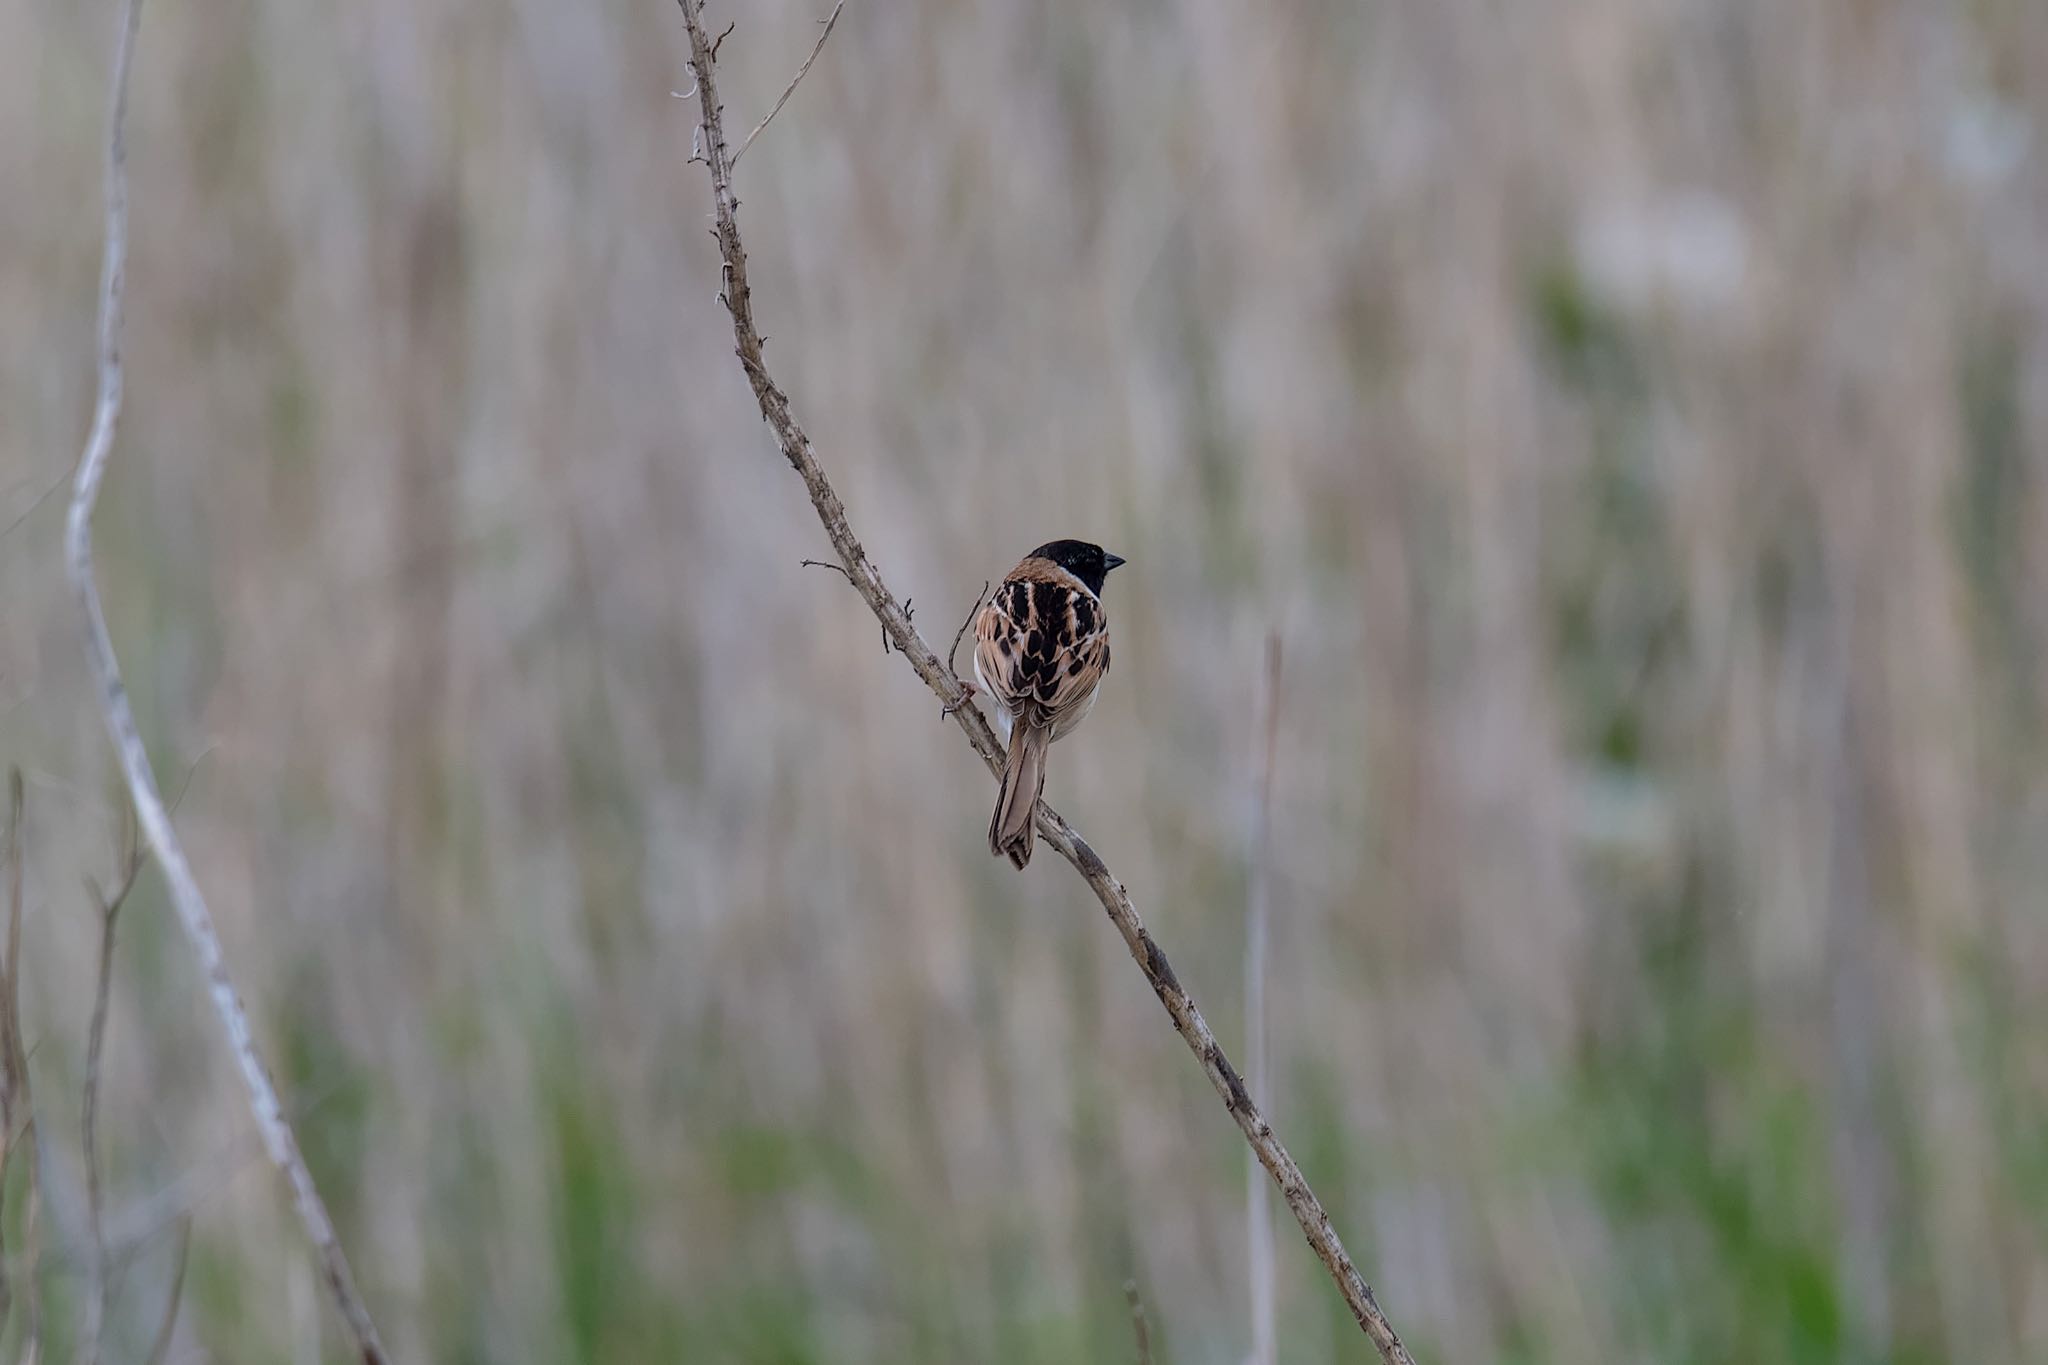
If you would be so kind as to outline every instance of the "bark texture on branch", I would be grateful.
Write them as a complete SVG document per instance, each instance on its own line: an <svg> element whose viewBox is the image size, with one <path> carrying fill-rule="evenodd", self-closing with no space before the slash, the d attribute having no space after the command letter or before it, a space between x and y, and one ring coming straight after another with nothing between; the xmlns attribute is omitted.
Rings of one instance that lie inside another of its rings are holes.
<svg viewBox="0 0 2048 1365"><path fill-rule="evenodd" d="M77 595L97 698L138 818L163 872L173 905L196 958L248 1092L251 1111L270 1158L286 1177L301 1224L318 1257L328 1289L366 1365L382 1365L387 1357L268 1071L256 1047L247 1012L229 972L217 930L163 802L128 699L94 582L90 521L113 444L124 394L120 343L127 226L125 123L129 78L142 0L128 0L114 63L113 92L105 171L105 240L98 313L97 395L90 433L76 471L65 539L67 574Z"/></svg>
<svg viewBox="0 0 2048 1365"><path fill-rule="evenodd" d="M848 579L878 619L886 637L941 700L993 774L1000 772L1003 754L993 731L948 665L926 644L854 535L843 506L818 463L811 441L792 413L788 397L768 374L752 309L747 257L737 224L737 205L714 68L716 42L704 27L701 0L678 0L687 31L701 114L699 157L707 166L715 202L714 232L724 265L720 300L731 316L738 358L784 457L801 478ZM1324 1263L1359 1324L1388 1365L1413 1365L1412 1359L1352 1261L1302 1173L1252 1099L1244 1083L1133 906L1124 887L1078 832L1043 800L1035 813L1039 835L1082 874L1260 1161L1273 1178L1312 1249Z"/></svg>

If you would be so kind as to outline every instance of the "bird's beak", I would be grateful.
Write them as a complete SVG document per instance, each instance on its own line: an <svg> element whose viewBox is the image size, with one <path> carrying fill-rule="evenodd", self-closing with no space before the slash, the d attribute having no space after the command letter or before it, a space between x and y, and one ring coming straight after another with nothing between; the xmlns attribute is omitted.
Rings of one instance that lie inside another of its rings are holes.
<svg viewBox="0 0 2048 1365"><path fill-rule="evenodd" d="M1105 572L1121 566L1127 562L1124 558L1113 553L1105 552L1104 558Z"/></svg>

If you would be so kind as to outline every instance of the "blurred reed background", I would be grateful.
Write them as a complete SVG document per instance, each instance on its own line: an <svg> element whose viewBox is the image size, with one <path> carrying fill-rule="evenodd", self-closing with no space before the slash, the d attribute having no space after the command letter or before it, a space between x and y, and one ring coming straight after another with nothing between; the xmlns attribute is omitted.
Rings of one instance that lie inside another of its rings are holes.
<svg viewBox="0 0 2048 1365"><path fill-rule="evenodd" d="M1087 729L1055 752L1049 791L1125 879L1228 1046L1240 1046L1246 849L1264 635L1284 637L1269 992L1275 1119L1418 1358L1433 1362L2015 1362L2048 1358L2048 691L2048 8L2034 0L1611 0L1505 5L1415 0L851 0L822 58L738 174L768 348L878 564L942 644L982 583L1045 538L1086 535L1130 557L1110 585L1117 667ZM1113 1362L1133 1353L1122 1282L1138 1280L1163 1362L1238 1362L1247 1348L1242 1143L1080 881L1050 855L1015 876L983 844L993 784L837 577L797 566L827 546L731 359L676 11L663 3L149 3L134 91L129 406L98 523L101 585L150 746L230 953L386 1338L407 1361ZM79 1316L77 1111L98 925L79 879L111 872L120 805L60 566L63 491L86 429L112 3L3 0L0 50L0 757L28 775L25 1003L47 1170L46 1359L64 1359ZM124 919L102 1120L115 1211L178 1188L198 1201L177 1360L339 1360L342 1344L153 872ZM718 1L729 125L751 128L811 47L825 3ZM1361 1360L1365 1346L1283 1214L1278 1236L1281 1361ZM140 1357L169 1276L166 1232L123 1275L109 1358Z"/></svg>

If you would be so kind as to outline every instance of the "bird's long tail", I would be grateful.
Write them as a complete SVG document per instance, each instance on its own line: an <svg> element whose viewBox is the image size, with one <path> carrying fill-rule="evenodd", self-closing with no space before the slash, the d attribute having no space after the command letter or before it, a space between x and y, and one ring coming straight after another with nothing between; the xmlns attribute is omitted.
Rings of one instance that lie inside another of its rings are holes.
<svg viewBox="0 0 2048 1365"><path fill-rule="evenodd" d="M1025 868L1033 850L1035 805L1043 789L1046 751L1051 739L1049 728L1018 718L1013 725L1000 793L989 828L990 851L997 856L1007 856L1017 869Z"/></svg>

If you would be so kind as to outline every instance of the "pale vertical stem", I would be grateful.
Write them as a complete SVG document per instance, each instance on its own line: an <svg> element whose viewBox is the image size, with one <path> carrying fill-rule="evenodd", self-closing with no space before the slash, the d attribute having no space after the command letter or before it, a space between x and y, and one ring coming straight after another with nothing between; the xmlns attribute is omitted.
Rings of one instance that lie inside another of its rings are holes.
<svg viewBox="0 0 2048 1365"><path fill-rule="evenodd" d="M10 800L7 843L9 860L4 973L0 973L0 1124L5 1127L7 1150L0 1157L0 1190L4 1190L9 1161L18 1149L26 1147L25 1199L22 1222L23 1256L21 1271L25 1317L21 1351L22 1365L33 1365L40 1359L42 1326L40 1247L41 1156L20 1014L20 945L23 914L23 852L22 848L23 788L18 768L10 773Z"/></svg>
<svg viewBox="0 0 2048 1365"><path fill-rule="evenodd" d="M0 1215L4 1215L10 1165L23 1135L16 1123L17 1094L14 1073L15 1045L12 1002L15 998L15 946L6 946L0 959ZM22 888L20 833L24 792L20 769L12 768L9 775L9 800L6 847L9 925L19 923ZM13 1308L13 1286L7 1270L4 1217L0 1217L0 1331L5 1329ZM11 935L18 946L18 931Z"/></svg>
<svg viewBox="0 0 2048 1365"><path fill-rule="evenodd" d="M1262 709L1250 826L1246 927L1245 990L1247 1081L1254 1104L1270 1113L1272 1088L1268 1057L1265 1011L1265 983L1269 933L1271 802L1280 702L1282 647L1277 631L1267 637ZM1247 1251L1253 1342L1250 1365L1275 1365L1277 1349L1273 1241L1269 1210L1268 1179L1256 1152L1251 1152L1247 1164Z"/></svg>
<svg viewBox="0 0 2048 1365"><path fill-rule="evenodd" d="M90 1240L84 1326L78 1356L83 1365L99 1365L101 1336L108 1296L107 1255L103 1216L103 1186L98 1137L98 1110L105 1036L110 1002L115 935L120 898L100 903L101 937L93 1008L89 1030L82 1118L82 1142L86 1172Z"/></svg>
<svg viewBox="0 0 2048 1365"><path fill-rule="evenodd" d="M86 1176L90 1241L84 1326L77 1358L84 1365L97 1365L100 1357L100 1341L108 1298L108 1259L104 1228L103 1177L98 1139L98 1117L105 1041L109 1012L117 920L146 860L138 842L139 833L131 810L123 822L121 883L110 897L88 878L88 888L100 913L101 938L93 1006L89 1028L82 1109L81 1136Z"/></svg>
<svg viewBox="0 0 2048 1365"><path fill-rule="evenodd" d="M129 702L94 580L90 521L110 455L122 405L123 377L120 341L127 230L125 127L130 73L142 0L129 0L115 58L105 173L105 240L98 314L97 396L90 433L75 476L65 539L67 572L78 599L97 697L139 820L164 874L171 900L199 964L247 1090L251 1111L273 1163L286 1175L299 1219L319 1258L331 1294L366 1365L380 1365L387 1357L266 1067L256 1047L248 1015L228 969L217 930L163 802Z"/></svg>

